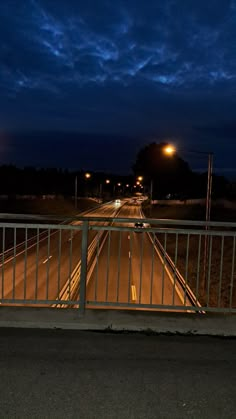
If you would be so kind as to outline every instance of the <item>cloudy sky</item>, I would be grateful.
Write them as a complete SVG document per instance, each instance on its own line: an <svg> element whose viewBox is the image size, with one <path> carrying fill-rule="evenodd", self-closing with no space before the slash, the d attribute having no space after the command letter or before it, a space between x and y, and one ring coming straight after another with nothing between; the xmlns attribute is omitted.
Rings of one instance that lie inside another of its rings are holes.
<svg viewBox="0 0 236 419"><path fill-rule="evenodd" d="M52 165L121 171L128 170L139 147L151 141L171 140L181 149L212 150L215 155L215 166L219 172L232 174L235 168L236 134L236 0L66 0L8 0L0 2L0 124L1 136L0 149L1 161L22 164ZM195 157L189 159L194 168L205 168L206 160Z"/></svg>

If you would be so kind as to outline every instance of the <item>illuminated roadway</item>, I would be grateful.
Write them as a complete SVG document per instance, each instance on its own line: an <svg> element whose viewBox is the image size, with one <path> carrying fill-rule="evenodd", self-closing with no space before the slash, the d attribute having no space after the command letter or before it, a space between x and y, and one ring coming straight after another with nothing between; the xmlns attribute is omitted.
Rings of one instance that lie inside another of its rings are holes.
<svg viewBox="0 0 236 419"><path fill-rule="evenodd" d="M184 305L183 291L176 280L175 286L173 278L157 253L149 237L146 232L111 231L106 239L98 257L94 258L96 244L93 251L89 256L89 262L93 261L93 269L88 268L86 300L92 304L95 300L101 304L107 301L111 303L131 303L175 305ZM60 248L60 232L56 230L50 234L50 242L44 237L39 241L38 247L36 242L16 255L15 259L11 257L5 261L1 274L0 289L2 294L1 298L7 300L14 299L18 300L54 300L58 299L73 300L73 288L78 290L79 274L72 276L73 271L76 270L81 258L82 231L61 230L61 252ZM136 205L129 202L118 204L112 203L105 204L100 208L92 211L87 215L99 217L141 218L140 205ZM89 244L93 243L98 232L89 231ZM135 227L132 223L122 225L115 222L115 226ZM24 301L19 301L20 305Z"/></svg>
<svg viewBox="0 0 236 419"><path fill-rule="evenodd" d="M184 305L184 293L178 283L177 278L175 285L173 276L164 265L163 260L160 259L147 233L142 232L112 231L108 237L96 263L93 271L88 280L86 300L91 303L94 301L104 302L137 303L147 304ZM141 218L140 207L139 205L129 203L123 206L119 214L119 218ZM126 224L121 224L115 223L114 226L130 227L134 227L134 223ZM186 299L188 305L192 304Z"/></svg>
<svg viewBox="0 0 236 419"><path fill-rule="evenodd" d="M33 245L29 246L26 254L25 249L17 254L15 260L13 256L5 260L4 267L0 272L0 292L1 298L8 299L22 299L55 300L58 296L60 292L71 273L79 262L81 255L81 251L82 231L72 232L67 230L62 230L61 237L61 255L60 252L60 239L58 230L55 230L50 236L50 242L48 246L48 238L43 238L39 241L38 250L36 240ZM100 208L90 212L87 216L100 217L98 216L110 217L114 216L121 207L113 202L104 205ZM95 236L97 232L89 232L89 242L91 242Z"/></svg>

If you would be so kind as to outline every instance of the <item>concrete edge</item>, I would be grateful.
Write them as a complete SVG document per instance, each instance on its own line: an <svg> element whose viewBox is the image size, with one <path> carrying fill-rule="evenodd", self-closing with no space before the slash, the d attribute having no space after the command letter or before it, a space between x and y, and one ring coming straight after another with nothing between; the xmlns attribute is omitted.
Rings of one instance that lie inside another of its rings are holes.
<svg viewBox="0 0 236 419"><path fill-rule="evenodd" d="M236 316L232 314L201 314L152 312L132 310L87 309L83 316L75 309L36 308L32 307L5 307L0 307L0 328L9 328L60 329L88 331L139 332L157 334L170 334L222 336L232 337L236 335Z"/></svg>

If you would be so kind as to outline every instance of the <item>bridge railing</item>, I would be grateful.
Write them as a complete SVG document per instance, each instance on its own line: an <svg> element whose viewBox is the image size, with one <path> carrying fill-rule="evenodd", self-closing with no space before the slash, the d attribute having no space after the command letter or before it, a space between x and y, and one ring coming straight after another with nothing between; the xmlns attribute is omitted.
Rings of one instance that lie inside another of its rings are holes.
<svg viewBox="0 0 236 419"><path fill-rule="evenodd" d="M16 215L14 221L0 222L0 304L5 305L15 305L63 308L74 307L82 312L89 308L121 308L151 310L196 312L205 313L209 311L220 312L236 312L236 276L235 267L236 223L211 222L207 224L203 222L175 220L159 220L128 218L78 217L68 224L39 223L26 216L15 222Z"/></svg>

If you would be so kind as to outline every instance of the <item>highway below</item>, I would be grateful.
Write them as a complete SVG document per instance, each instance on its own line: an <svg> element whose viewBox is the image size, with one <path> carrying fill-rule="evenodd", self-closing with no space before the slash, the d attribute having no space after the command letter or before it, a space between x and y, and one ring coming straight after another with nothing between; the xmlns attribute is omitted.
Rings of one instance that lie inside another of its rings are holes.
<svg viewBox="0 0 236 419"><path fill-rule="evenodd" d="M86 301L90 307L97 304L102 307L106 303L126 305L142 304L151 307L152 305L179 306L192 304L184 296L184 291L170 272L154 245L149 234L141 229L140 231L123 231L107 231L99 238L97 230L90 230L88 238L88 273L87 278ZM0 272L0 292L2 303L26 304L30 305L36 302L44 306L47 299L51 305L58 306L55 301L77 301L79 293L82 234L81 230L59 230L55 226L55 230L50 230L47 235L41 236L27 247L23 246L17 254L5 260ZM105 204L98 209L92 210L85 216L99 217L142 218L140 204L134 204L131 200L118 204L114 202ZM116 227L134 227L133 223L112 223ZM81 221L74 221L73 224L81 226ZM102 224L93 221L90 225ZM105 227L108 222L102 222ZM68 307L65 303L62 307Z"/></svg>
<svg viewBox="0 0 236 419"><path fill-rule="evenodd" d="M184 305L184 293L178 282L169 271L158 254L148 234L141 230L141 232L127 231L113 231L108 233L107 239L99 255L96 259L96 263L93 270L88 276L86 301L92 306L94 302L98 302L102 305L103 302L116 303L130 303L166 305ZM136 204L128 203L124 205L119 213L119 218L141 218L141 207ZM132 223L121 224L115 223L114 226L129 227L135 227ZM191 305L191 304L186 297L186 304Z"/></svg>
<svg viewBox="0 0 236 419"><path fill-rule="evenodd" d="M81 258L81 252L82 232L73 230L56 230L50 231L47 236L37 240L27 248L24 247L16 256L9 257L0 268L0 298L3 300L9 300L13 299L22 300L56 300L60 295L61 290L67 281L69 284L67 294L67 299L71 299L70 290L73 284L70 280L72 273L78 264ZM113 203L105 204L98 209L93 210L85 216L102 217L114 217L122 205ZM95 238L96 232L89 232L89 244ZM82 224L76 221L72 224Z"/></svg>

